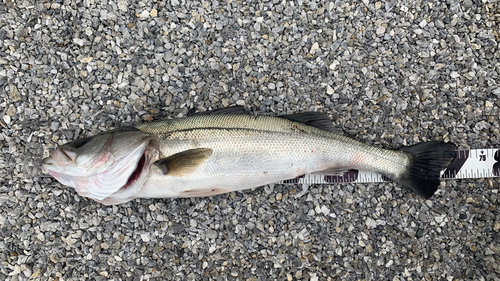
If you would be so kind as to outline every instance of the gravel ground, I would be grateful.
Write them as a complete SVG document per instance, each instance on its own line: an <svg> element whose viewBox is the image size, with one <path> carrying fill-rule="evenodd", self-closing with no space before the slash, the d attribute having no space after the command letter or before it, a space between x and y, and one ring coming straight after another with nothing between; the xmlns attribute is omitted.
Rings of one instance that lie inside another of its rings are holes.
<svg viewBox="0 0 500 281"><path fill-rule="evenodd" d="M195 199L137 200L111 208L79 196L50 177L36 177L43 148L124 125L173 117L238 104L258 114L287 114L308 111L322 111L330 115L339 132L370 144L391 148L436 139L456 142L461 149L500 147L499 117L500 97L499 3L495 0L399 1L231 1L173 0L169 1L91 0L20 1L6 0L0 2L0 208L0 280L153 280L500 280L500 246L499 179L451 180L430 200L424 200L392 183L313 185L303 194L302 186L277 184L247 191Z"/></svg>

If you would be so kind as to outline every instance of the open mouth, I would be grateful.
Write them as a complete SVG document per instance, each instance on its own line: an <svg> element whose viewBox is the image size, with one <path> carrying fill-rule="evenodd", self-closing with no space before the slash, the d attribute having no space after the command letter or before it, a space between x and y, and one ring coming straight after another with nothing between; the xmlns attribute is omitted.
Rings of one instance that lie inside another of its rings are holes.
<svg viewBox="0 0 500 281"><path fill-rule="evenodd" d="M140 176L143 170L146 160L145 152L140 159L135 170L132 173L127 181L127 182L120 190L126 189L128 187L138 179L139 179Z"/></svg>

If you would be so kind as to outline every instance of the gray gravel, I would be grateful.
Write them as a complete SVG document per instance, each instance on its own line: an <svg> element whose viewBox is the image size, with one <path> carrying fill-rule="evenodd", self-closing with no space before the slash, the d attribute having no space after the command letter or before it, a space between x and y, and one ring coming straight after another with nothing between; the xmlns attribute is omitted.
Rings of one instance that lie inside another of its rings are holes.
<svg viewBox="0 0 500 281"><path fill-rule="evenodd" d="M425 201L392 183L320 186L312 186L303 194L301 186L278 184L248 191L194 199L138 200L111 208L84 198L50 178L35 176L43 148L128 124L166 118L238 104L259 114L287 114L308 111L328 112L341 133L373 145L392 148L434 139L453 141L463 148L500 148L499 116L500 98L499 6L497 0L469 1L331 1L197 1L60 0L52 1L0 1L0 254L0 280L153 280L455 280L500 280L500 246L499 179L449 181L431 200Z"/></svg>

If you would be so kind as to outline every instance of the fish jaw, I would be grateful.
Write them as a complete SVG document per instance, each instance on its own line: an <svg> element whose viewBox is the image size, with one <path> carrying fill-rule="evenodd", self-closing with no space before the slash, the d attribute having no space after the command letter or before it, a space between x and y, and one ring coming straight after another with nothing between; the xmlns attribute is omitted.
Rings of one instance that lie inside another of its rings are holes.
<svg viewBox="0 0 500 281"><path fill-rule="evenodd" d="M59 147L58 148L54 148L50 149L49 154L51 156L44 159L43 158L42 165L46 166L51 165L56 165L60 167L63 166L71 165L71 162L75 161L76 155L74 152L67 151Z"/></svg>
<svg viewBox="0 0 500 281"><path fill-rule="evenodd" d="M58 148L50 152L50 157L44 159L42 163L44 169L56 179L63 184L74 188L79 195L99 201L103 200L127 185L129 180L134 173L143 173L144 167L138 167L149 143L149 138L138 145L131 152L121 155L118 159L109 149L109 144L104 152L88 167L81 167L71 160L71 156L66 157L65 152L62 148Z"/></svg>

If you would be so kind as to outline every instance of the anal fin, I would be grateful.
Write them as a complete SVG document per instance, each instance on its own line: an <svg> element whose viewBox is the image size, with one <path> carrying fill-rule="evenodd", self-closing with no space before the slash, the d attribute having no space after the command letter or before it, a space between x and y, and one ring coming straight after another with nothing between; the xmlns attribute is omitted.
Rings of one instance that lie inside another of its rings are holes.
<svg viewBox="0 0 500 281"><path fill-rule="evenodd" d="M227 193L228 193L234 190L232 190L224 188L207 188L203 189L194 189L185 191L181 193L183 197L205 197L212 196L220 194Z"/></svg>
<svg viewBox="0 0 500 281"><path fill-rule="evenodd" d="M344 172L350 171L349 170L353 167L335 167L333 168L329 168L324 170L318 171L312 173L310 174L323 175L327 175L342 176Z"/></svg>

